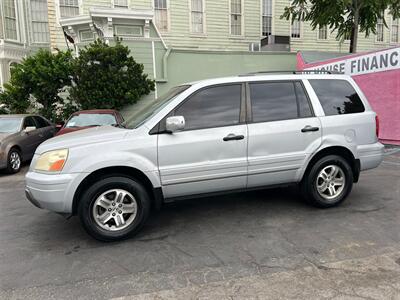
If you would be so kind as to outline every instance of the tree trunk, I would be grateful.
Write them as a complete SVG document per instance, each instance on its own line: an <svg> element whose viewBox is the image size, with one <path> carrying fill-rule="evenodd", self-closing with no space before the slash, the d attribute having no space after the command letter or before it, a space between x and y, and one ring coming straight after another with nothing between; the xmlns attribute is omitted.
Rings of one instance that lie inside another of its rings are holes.
<svg viewBox="0 0 400 300"><path fill-rule="evenodd" d="M357 51L358 36L359 18L359 9L357 3L357 1L353 1L354 9L354 21L352 30L351 34L350 43L350 53L356 53Z"/></svg>

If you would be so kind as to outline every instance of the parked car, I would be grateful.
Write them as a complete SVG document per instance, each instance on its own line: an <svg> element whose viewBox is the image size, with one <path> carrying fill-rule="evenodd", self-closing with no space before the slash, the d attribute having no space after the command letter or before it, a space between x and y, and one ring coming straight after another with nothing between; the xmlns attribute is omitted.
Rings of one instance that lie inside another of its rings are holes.
<svg viewBox="0 0 400 300"><path fill-rule="evenodd" d="M348 75L300 74L263 74L206 80L176 87L152 106L145 108L124 123L125 128L105 126L74 133L43 143L37 150L26 178L26 196L36 206L67 215L79 215L84 227L94 238L105 241L119 240L138 232L149 215L151 207L158 208L164 203L190 197L279 186L298 184L305 199L316 207L328 208L339 204L348 196L361 171L377 167L382 162L384 146L377 139L378 119L361 90Z"/></svg>
<svg viewBox="0 0 400 300"><path fill-rule="evenodd" d="M98 126L111 125L118 125L122 124L124 120L122 116L118 111L110 109L97 109L95 110L86 110L73 113L58 132L57 132L56 136L61 135L67 133Z"/></svg>
<svg viewBox="0 0 400 300"><path fill-rule="evenodd" d="M0 115L0 169L5 169L10 173L16 173L20 170L22 162L26 161L31 159L37 147L44 141L54 136L55 130L55 126L49 121L43 117L35 115Z"/></svg>

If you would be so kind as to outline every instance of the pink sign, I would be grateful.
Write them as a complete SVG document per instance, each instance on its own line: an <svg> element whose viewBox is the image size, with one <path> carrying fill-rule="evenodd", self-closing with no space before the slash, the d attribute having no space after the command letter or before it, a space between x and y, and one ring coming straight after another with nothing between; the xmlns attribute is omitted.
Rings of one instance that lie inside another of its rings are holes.
<svg viewBox="0 0 400 300"><path fill-rule="evenodd" d="M357 83L367 98L372 107L379 117L380 123L380 132L379 137L382 142L392 144L400 145L400 47L377 51L346 56L308 64L304 62L303 57L300 52L297 55L297 70L326 70L342 72L351 76Z"/></svg>

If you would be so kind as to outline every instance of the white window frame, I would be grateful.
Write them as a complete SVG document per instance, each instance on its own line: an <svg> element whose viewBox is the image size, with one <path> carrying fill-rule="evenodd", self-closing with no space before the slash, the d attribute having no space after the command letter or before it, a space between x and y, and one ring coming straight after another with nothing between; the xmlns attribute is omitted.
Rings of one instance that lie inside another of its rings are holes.
<svg viewBox="0 0 400 300"><path fill-rule="evenodd" d="M89 29L82 29L78 31L79 41L82 42L94 41L95 37L94 33ZM92 34L92 38L88 39L82 39L82 33L85 32L91 32Z"/></svg>
<svg viewBox="0 0 400 300"><path fill-rule="evenodd" d="M20 32L18 9L18 1L16 0L12 0L14 3L15 11L15 15L16 33L16 39L14 39L7 37L5 19L6 19L5 14L5 4L2 0L2 12L4 17L3 20L3 29L4 39L8 41L19 42L20 40Z"/></svg>
<svg viewBox="0 0 400 300"><path fill-rule="evenodd" d="M376 29L376 33L377 32L375 36L375 43L379 43L380 44L385 43L385 30L384 21L383 21L385 18L385 12L383 12L382 18L378 18ZM378 26L382 26L382 40L379 40L379 33ZM379 20L382 20L382 23L379 23Z"/></svg>
<svg viewBox="0 0 400 300"><path fill-rule="evenodd" d="M241 31L239 35L233 34L232 33L232 26L231 22L232 10L232 0L229 0L229 33L231 37L239 37L239 38L244 36L244 30L245 32L244 23L244 0L240 0L241 4L241 14L240 12L241 20Z"/></svg>
<svg viewBox="0 0 400 300"><path fill-rule="evenodd" d="M298 22L299 26L299 37L294 37L292 36L293 32L293 24L290 20L290 39L293 40L301 40L303 37L303 21L296 19L295 22Z"/></svg>
<svg viewBox="0 0 400 300"><path fill-rule="evenodd" d="M32 8L32 1L29 2L29 6L30 16L31 16L30 21L32 25L32 31L31 29L32 38L31 36L32 43L37 44L49 44L50 42L50 31L48 19L48 12L46 11L47 16L47 20L45 21L41 21L35 20L33 19ZM36 41L34 37L35 35L33 24L34 23L45 23L47 24L48 32L47 30L48 36L48 41ZM47 0L45 2L47 6ZM46 6L46 10L47 8Z"/></svg>
<svg viewBox="0 0 400 300"><path fill-rule="evenodd" d="M129 9L130 7L130 1L128 0L126 0L127 4L128 5L124 6L115 5L115 2L119 0L111 0L112 4L113 9L114 8L121 9L127 9L125 8Z"/></svg>
<svg viewBox="0 0 400 300"><path fill-rule="evenodd" d="M394 19L392 16L391 20L390 37L390 44L399 44L399 38L400 30L399 32L400 26L400 18ZM397 35L397 40L395 41L392 40L394 32L394 27L396 27ZM395 22L397 23L394 23Z"/></svg>
<svg viewBox="0 0 400 300"><path fill-rule="evenodd" d="M266 37L263 33L264 26L263 21L263 17L271 17L271 35L275 34L274 33L274 20L275 20L274 16L275 0L270 0L271 2L271 15L264 15L264 0L261 0L260 3L261 15L260 26L260 30L261 34L259 34L263 37Z"/></svg>
<svg viewBox="0 0 400 300"><path fill-rule="evenodd" d="M71 18L75 16L63 17L61 14L61 9L60 0L55 0L55 4L57 8L56 8L58 13L59 19L66 18ZM77 16L82 14L82 0L79 0L77 1L78 5L78 12L79 12Z"/></svg>
<svg viewBox="0 0 400 300"><path fill-rule="evenodd" d="M205 10L206 1L204 0L200 0L202 3L202 17L203 21L202 28L202 32L194 32L192 26L192 12L193 14L192 7L192 0L188 0L189 6L189 26L191 35L197 35L202 36L206 35L206 8Z"/></svg>
<svg viewBox="0 0 400 300"><path fill-rule="evenodd" d="M143 37L143 26L130 24L126 24L118 23L119 24L114 24L113 29L113 33L118 36L125 37ZM119 26L132 27L139 28L140 30L140 34L129 34L119 35L117 31L117 29Z"/></svg>
<svg viewBox="0 0 400 300"><path fill-rule="evenodd" d="M166 30L162 30L164 29L158 27L157 24L155 17L156 13L155 0L152 0L152 5L154 13L154 23L157 27L158 30L162 33L168 33L170 30L170 1L168 0L166 0L166 9L165 9L167 12L167 28Z"/></svg>
<svg viewBox="0 0 400 300"><path fill-rule="evenodd" d="M328 41L330 36L329 31L329 29L327 25L323 26L326 28L326 38L320 38L320 30L323 28L320 26L318 26L317 33L317 40L320 41Z"/></svg>

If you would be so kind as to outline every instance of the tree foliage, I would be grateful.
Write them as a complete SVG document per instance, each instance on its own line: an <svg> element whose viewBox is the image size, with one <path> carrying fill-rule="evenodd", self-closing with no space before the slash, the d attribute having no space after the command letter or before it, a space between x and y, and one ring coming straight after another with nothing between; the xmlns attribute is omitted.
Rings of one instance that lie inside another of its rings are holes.
<svg viewBox="0 0 400 300"><path fill-rule="evenodd" d="M143 72L143 65L137 63L130 54L130 50L117 39L115 46L110 46L103 41L99 40L79 51L79 57L75 59L74 64L73 84L70 90L70 99L79 105L81 109L106 108L120 109L128 104L132 104L139 100L141 96L148 94L154 89L154 82L147 77Z"/></svg>
<svg viewBox="0 0 400 300"><path fill-rule="evenodd" d="M376 33L378 19L383 17L382 13L385 9L389 9L394 18L400 17L400 0L293 0L289 6L285 8L284 14L280 17L292 21L296 20L310 21L313 29L315 29L319 26L326 26L332 31L336 31L338 39L343 40L350 37L350 52L353 53L357 52L358 32L362 32L367 36L372 33ZM384 26L388 26L384 19Z"/></svg>
<svg viewBox="0 0 400 300"><path fill-rule="evenodd" d="M37 112L54 121L67 117L70 113L79 109L111 108L120 109L126 105L135 103L140 97L154 90L154 82L143 73L143 65L137 63L130 55L129 49L117 41L115 46L109 46L100 39L80 50L78 57L74 57L70 51L59 51L53 54L48 50L41 50L11 68L11 79L4 86L4 91L0 93L0 107L5 111L13 113ZM67 97L60 97L62 93L70 95Z"/></svg>
<svg viewBox="0 0 400 300"><path fill-rule="evenodd" d="M70 81L72 54L68 51L64 52L60 51L54 54L47 50L41 49L35 54L26 58L19 64L12 66L10 81L4 85L5 91L1 94L0 99L2 103L6 104L10 111L18 113L26 112L29 109L36 109L41 114L50 119L54 118L54 113L55 105L62 104L64 100L58 95L66 86L70 85Z"/></svg>

